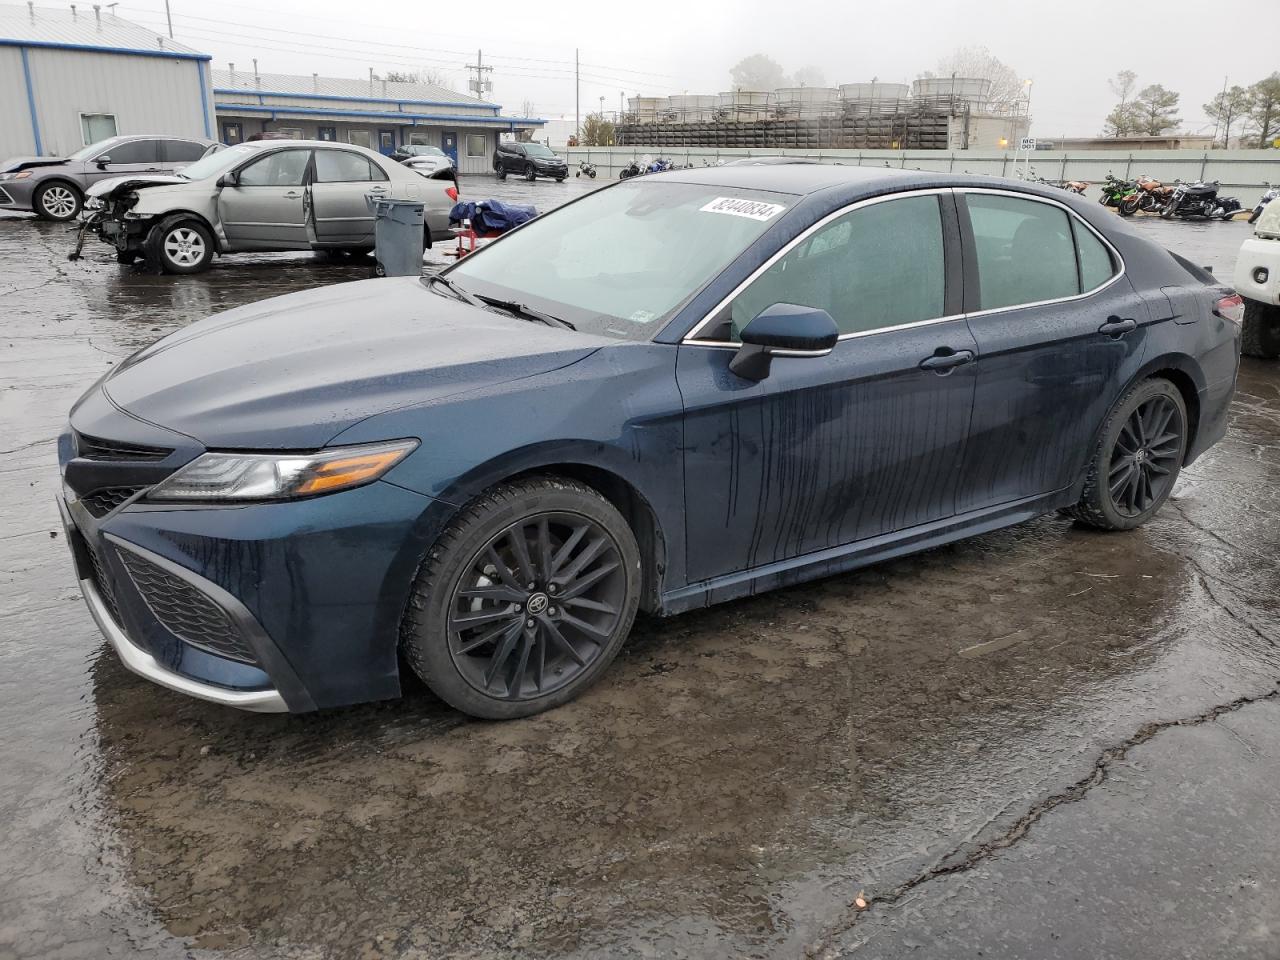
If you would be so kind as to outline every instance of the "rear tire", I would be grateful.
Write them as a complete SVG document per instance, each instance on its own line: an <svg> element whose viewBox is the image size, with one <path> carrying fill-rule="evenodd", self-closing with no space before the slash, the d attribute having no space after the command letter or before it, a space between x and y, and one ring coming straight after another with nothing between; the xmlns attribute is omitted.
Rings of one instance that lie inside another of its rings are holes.
<svg viewBox="0 0 1280 960"><path fill-rule="evenodd" d="M1242 329L1242 353L1247 356L1272 360L1280 358L1280 306L1272 306L1249 299L1245 299L1245 311Z"/></svg>
<svg viewBox="0 0 1280 960"><path fill-rule="evenodd" d="M83 203L83 196L77 188L68 182L58 180L44 184L37 188L32 198L33 211L42 219L52 222L66 222L72 220L80 213Z"/></svg>
<svg viewBox="0 0 1280 960"><path fill-rule="evenodd" d="M404 653L412 669L439 697L466 714L487 719L511 719L539 713L572 700L600 678L628 636L639 602L641 580L639 552L633 533L619 512L593 488L566 478L547 475L498 485L463 508L428 552L418 572L400 630Z"/></svg>
<svg viewBox="0 0 1280 960"><path fill-rule="evenodd" d="M1119 206L1119 211L1121 215L1126 217L1133 216L1140 209L1140 199L1134 196L1130 196L1122 200Z"/></svg>
<svg viewBox="0 0 1280 960"><path fill-rule="evenodd" d="M182 214L166 218L149 231L144 247L147 261L152 267L167 273L182 274L194 274L207 269L214 255L214 240L208 228L198 221Z"/></svg>
<svg viewBox="0 0 1280 960"><path fill-rule="evenodd" d="M115 258L118 263L125 265L130 265L136 262L139 256L138 252L130 250L124 251L116 250Z"/></svg>
<svg viewBox="0 0 1280 960"><path fill-rule="evenodd" d="M532 182L536 180L536 168L531 164L525 166L524 174L526 181Z"/></svg>
<svg viewBox="0 0 1280 960"><path fill-rule="evenodd" d="M1177 480L1185 454L1188 434L1186 405L1179 390L1169 380L1154 378L1135 384L1116 404L1105 423L1090 465L1079 503L1061 512L1086 525L1109 531L1134 529L1150 520L1164 503Z"/></svg>

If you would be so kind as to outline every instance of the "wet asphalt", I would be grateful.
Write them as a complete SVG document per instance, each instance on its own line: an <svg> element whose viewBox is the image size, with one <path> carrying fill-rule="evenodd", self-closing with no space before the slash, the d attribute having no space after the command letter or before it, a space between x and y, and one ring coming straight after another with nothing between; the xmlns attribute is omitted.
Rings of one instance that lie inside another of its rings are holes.
<svg viewBox="0 0 1280 960"><path fill-rule="evenodd" d="M1280 958L1280 647L1276 487L1280 476L1280 364L1245 360L1227 438L1183 474L1172 500L1153 523L1131 534L1096 534L1053 516L874 568L664 621L643 621L604 681L579 701L541 717L501 725L465 720L416 685L399 701L296 717L245 715L171 694L127 673L105 646L79 596L52 499L58 483L53 440L73 400L110 365L152 339L216 311L288 291L364 277L370 264L335 266L306 255L231 257L200 277L161 277L117 265L103 245L68 263L68 228L0 216L0 624L0 960L15 958L743 957ZM1136 227L1228 278L1245 225L1146 222ZM546 210L585 186L464 180L464 196L528 200Z"/></svg>

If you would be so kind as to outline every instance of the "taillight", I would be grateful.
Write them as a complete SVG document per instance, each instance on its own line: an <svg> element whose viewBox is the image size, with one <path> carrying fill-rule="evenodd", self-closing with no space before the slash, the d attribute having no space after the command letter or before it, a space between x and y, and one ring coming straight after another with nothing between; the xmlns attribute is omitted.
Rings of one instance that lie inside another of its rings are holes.
<svg viewBox="0 0 1280 960"><path fill-rule="evenodd" d="M457 189L453 187L448 187L446 190L446 194L451 200L456 202L459 195Z"/></svg>
<svg viewBox="0 0 1280 960"><path fill-rule="evenodd" d="M1219 316L1238 325L1243 324L1245 309L1244 299L1239 294L1233 294L1219 299L1215 305L1214 312Z"/></svg>

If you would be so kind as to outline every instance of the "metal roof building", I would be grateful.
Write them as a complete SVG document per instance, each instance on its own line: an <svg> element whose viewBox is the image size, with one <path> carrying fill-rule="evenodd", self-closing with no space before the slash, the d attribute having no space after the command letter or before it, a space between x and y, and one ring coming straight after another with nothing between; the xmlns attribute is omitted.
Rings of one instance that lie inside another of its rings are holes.
<svg viewBox="0 0 1280 960"><path fill-rule="evenodd" d="M214 138L209 56L86 3L56 8L27 5L0 4L0 140L0 157L24 155L64 156L87 144L118 134L156 134Z"/></svg>
<svg viewBox="0 0 1280 960"><path fill-rule="evenodd" d="M410 144L436 145L453 156L461 173L489 172L497 137L543 126L544 119L503 116L499 105L431 84L398 82L372 78L366 80L260 73L232 69L212 71L219 139L231 144L259 134L274 133L302 139L336 140L353 143L390 153L398 146Z"/></svg>

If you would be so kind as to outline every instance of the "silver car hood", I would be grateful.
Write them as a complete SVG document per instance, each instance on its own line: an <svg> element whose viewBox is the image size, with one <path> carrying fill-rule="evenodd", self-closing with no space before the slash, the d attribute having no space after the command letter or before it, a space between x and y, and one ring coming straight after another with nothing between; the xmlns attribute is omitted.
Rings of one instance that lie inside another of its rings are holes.
<svg viewBox="0 0 1280 960"><path fill-rule="evenodd" d="M193 182L184 178L170 175L146 174L108 178L97 182L88 188L86 193L89 198L99 198L104 197L119 189L134 188L150 186L183 184Z"/></svg>

